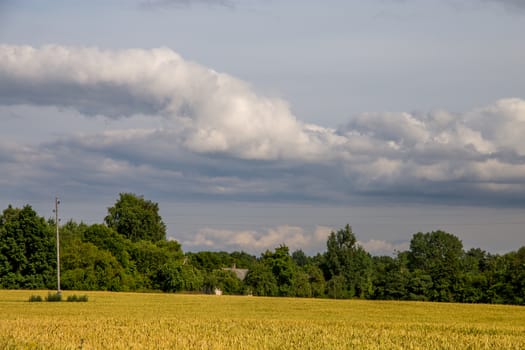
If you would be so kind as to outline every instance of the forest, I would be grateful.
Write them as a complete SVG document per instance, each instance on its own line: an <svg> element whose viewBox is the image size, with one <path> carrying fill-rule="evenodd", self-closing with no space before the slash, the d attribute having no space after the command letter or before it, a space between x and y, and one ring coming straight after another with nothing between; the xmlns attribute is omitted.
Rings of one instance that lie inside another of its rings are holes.
<svg viewBox="0 0 525 350"><path fill-rule="evenodd" d="M479 303L525 304L525 246L505 254L492 254L478 248L464 250L461 240L453 234L439 230L431 232L413 234L408 251L397 252L396 256L372 256L359 245L350 225L330 233L327 239L325 252L308 257L302 250L291 251L285 244L255 256L242 252L183 252L179 242L166 239L166 227L159 214L158 204L132 193L121 193L113 206L109 208L103 223L89 225L71 220L60 225L60 253L61 289L66 290L145 291L211 293L218 289L227 294L266 296L331 298L356 298L380 300L410 300ZM57 289L56 221L39 216L29 204L21 208L7 207L0 216L0 289ZM240 279L236 269L246 272Z"/></svg>

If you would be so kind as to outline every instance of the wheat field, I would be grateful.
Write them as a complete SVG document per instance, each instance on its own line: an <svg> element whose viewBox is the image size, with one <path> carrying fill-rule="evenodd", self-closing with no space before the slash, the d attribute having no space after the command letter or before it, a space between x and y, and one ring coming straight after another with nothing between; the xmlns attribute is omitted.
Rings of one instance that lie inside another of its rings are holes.
<svg viewBox="0 0 525 350"><path fill-rule="evenodd" d="M90 301L82 303L58 302L28 302L29 297L36 294L47 295L47 291L0 291L0 349L517 349L525 349L525 308L516 306L409 302L278 298L263 298L259 297L93 292L80 292L88 295ZM64 292L64 298L79 292Z"/></svg>

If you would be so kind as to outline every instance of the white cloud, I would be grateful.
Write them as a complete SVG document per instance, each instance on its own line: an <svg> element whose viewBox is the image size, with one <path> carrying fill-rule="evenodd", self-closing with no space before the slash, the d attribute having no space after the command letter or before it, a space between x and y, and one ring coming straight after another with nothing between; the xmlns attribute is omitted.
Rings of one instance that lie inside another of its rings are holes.
<svg viewBox="0 0 525 350"><path fill-rule="evenodd" d="M200 229L191 239L182 240L183 247L189 248L190 250L209 249L213 249L217 247L227 250L243 250L254 254L258 254L266 250L271 250L283 244L289 247L291 252L295 250L300 249L307 251L320 251L332 229L321 226L316 227L315 232L307 232L304 228L296 226L283 225L263 231L243 230L221 230L209 228Z"/></svg>
<svg viewBox="0 0 525 350"><path fill-rule="evenodd" d="M525 133L525 100L517 98L501 99L494 104L486 107L480 108L468 113L464 117L465 127L472 130L476 130L479 134L478 138L482 137L485 142L492 142L493 144L490 150L494 152L498 150L506 150L518 153L518 155L525 156L525 142L523 136Z"/></svg>
<svg viewBox="0 0 525 350"><path fill-rule="evenodd" d="M326 250L326 242L330 233L335 229L324 226L317 226L314 231L310 231L298 226L282 225L274 228L256 231L254 230L233 230L205 228L201 229L190 238L181 240L184 249L199 251L200 250L209 250L218 249L230 251L237 250L241 250L254 254L258 254L267 250L271 250L283 244L289 247L291 253L295 250L300 249L310 254L317 252L321 252ZM368 241L359 241L356 243L373 255L392 255L398 252L409 250L409 242L394 243L384 240L372 239Z"/></svg>
<svg viewBox="0 0 525 350"><path fill-rule="evenodd" d="M276 98L261 97L255 94L247 84L230 76L184 60L170 49L105 51L94 48L77 48L58 46L45 46L39 49L25 46L4 46L0 47L0 104L34 104L63 106L76 109L85 114L113 117L127 117L140 113L161 115L177 122L179 142L192 151L202 153L224 153L247 159L319 159L327 156L326 141L335 139L332 134L327 140L321 127L316 130L307 127L293 116L286 102Z"/></svg>
<svg viewBox="0 0 525 350"><path fill-rule="evenodd" d="M247 83L233 77L185 60L171 49L105 51L94 48L51 46L39 48L2 45L0 49L0 116L14 126L13 119L23 114L25 124L39 118L37 106L47 106L42 115L51 125L55 114L64 126L70 117L71 126L61 128L61 136L44 138L42 143L30 146L26 139L12 139L0 146L0 170L13 188L31 188L28 183L62 182L65 178L73 186L113 186L150 188L178 194L246 198L314 199L318 201L348 201L357 195L394 200L435 197L453 202L463 200L475 203L525 203L525 195L525 100L518 98L501 99L490 105L459 114L441 111L427 113L367 112L353 117L347 125L336 130L302 122L292 114L286 100L258 95ZM261 246L267 240L245 233L244 237ZM85 130L86 120L92 120L103 127ZM106 131L102 119L113 124ZM82 130L74 128L82 118Z"/></svg>
<svg viewBox="0 0 525 350"><path fill-rule="evenodd" d="M398 144L403 144L409 146L426 141L429 136L424 122L419 120L409 113L363 113L355 118L347 127L351 130L359 130L360 133L375 138L388 141L392 141Z"/></svg>

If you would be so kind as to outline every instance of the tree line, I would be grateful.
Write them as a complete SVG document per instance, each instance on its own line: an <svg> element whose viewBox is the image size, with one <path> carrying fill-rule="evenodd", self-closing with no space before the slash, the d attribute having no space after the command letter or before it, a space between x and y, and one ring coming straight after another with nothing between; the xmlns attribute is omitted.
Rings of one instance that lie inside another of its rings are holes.
<svg viewBox="0 0 525 350"><path fill-rule="evenodd" d="M249 294L261 296L310 297L329 298L361 298L383 300L420 300L453 302L525 304L525 247L502 255L489 253L478 248L465 251L461 241L452 234L442 231L413 234L408 251L398 252L396 256L372 256L360 246L349 225L329 234L325 252L309 257L301 249L291 252L285 244L264 252L258 257L242 252L183 252L178 242L166 239L166 227L158 213L158 204L131 193L121 193L114 206L110 207L103 224L87 224L70 221L60 226L61 287L65 290L153 291L176 292L210 292L218 288L225 294ZM57 286L55 221L38 216L31 206L27 205L22 208L7 207L0 216L0 289L53 289ZM237 276L232 266L249 271L242 280Z"/></svg>

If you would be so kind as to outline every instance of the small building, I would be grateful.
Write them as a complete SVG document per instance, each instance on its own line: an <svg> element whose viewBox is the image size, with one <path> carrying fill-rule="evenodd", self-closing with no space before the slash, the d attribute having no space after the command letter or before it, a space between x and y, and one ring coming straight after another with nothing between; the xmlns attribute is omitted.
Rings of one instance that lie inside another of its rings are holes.
<svg viewBox="0 0 525 350"><path fill-rule="evenodd" d="M248 269L244 269L236 268L236 264L233 264L231 268L223 268L224 271L230 271L234 272L234 273L239 280L243 281L246 277L249 271Z"/></svg>

